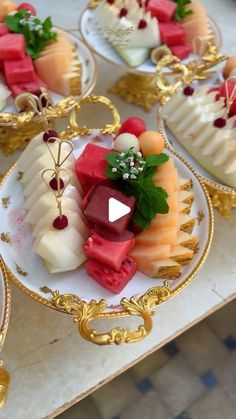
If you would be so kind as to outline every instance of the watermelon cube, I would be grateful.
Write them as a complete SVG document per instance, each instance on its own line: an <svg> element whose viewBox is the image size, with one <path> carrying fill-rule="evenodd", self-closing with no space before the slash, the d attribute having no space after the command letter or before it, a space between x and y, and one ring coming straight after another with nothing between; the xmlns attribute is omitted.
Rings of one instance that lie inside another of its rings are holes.
<svg viewBox="0 0 236 419"><path fill-rule="evenodd" d="M85 263L85 267L89 275L99 284L110 291L118 295L131 279L134 275L137 269L136 263L129 255L122 263L119 271L116 271L106 266L101 263L96 261L90 260Z"/></svg>
<svg viewBox="0 0 236 419"><path fill-rule="evenodd" d="M37 77L36 76L36 80L32 82L19 84L14 84L9 86L11 90L14 97L15 97L24 92L29 92L37 95L41 87L48 89L48 86L41 80Z"/></svg>
<svg viewBox="0 0 236 419"><path fill-rule="evenodd" d="M109 149L93 144L87 144L83 152L79 158L76 162L76 172L81 185L86 193L92 186L102 182L106 180L105 171L107 167L107 163L105 159L106 155L111 151Z"/></svg>
<svg viewBox="0 0 236 419"><path fill-rule="evenodd" d="M179 58L181 60L187 58L192 51L192 46L190 44L187 44L183 45L174 45L170 47L172 54Z"/></svg>
<svg viewBox="0 0 236 419"><path fill-rule="evenodd" d="M99 185L94 192L90 201L84 213L88 220L96 225L103 227L119 235L121 235L125 231L130 220L134 209L135 204L135 200L134 196L128 197L120 191L104 185ZM112 198L125 205L130 208L130 212L114 221L109 221L109 202L111 198Z"/></svg>
<svg viewBox="0 0 236 419"><path fill-rule="evenodd" d="M149 0L146 9L148 11L150 11L152 17L156 17L160 22L170 22L172 19L174 15L176 10L177 4L172 1L168 0Z"/></svg>
<svg viewBox="0 0 236 419"><path fill-rule="evenodd" d="M161 22L160 21L159 26L161 39L163 44L165 44L169 46L178 45L185 45L185 35L186 37L185 31L182 25L176 22L163 23Z"/></svg>
<svg viewBox="0 0 236 419"><path fill-rule="evenodd" d="M6 34L10 33L10 31L6 25L4 24L6 23L0 22L0 36L6 35Z"/></svg>
<svg viewBox="0 0 236 419"><path fill-rule="evenodd" d="M23 59L19 60L5 60L4 63L4 72L6 80L8 84L8 85L25 83L32 82L36 80L36 76L33 64L31 57L27 56L26 55Z"/></svg>
<svg viewBox="0 0 236 419"><path fill-rule="evenodd" d="M20 34L14 34L10 33L0 37L0 59L6 60L23 59L25 56L25 50L26 46L25 39L24 35Z"/></svg>
<svg viewBox="0 0 236 419"><path fill-rule="evenodd" d="M84 249L85 253L88 257L96 260L105 265L114 269L118 271L121 267L122 262L128 254L130 250L134 247L135 243L135 238L133 233L126 231L123 237L119 237L119 241L112 241L108 240L95 232L89 237L87 241L84 245Z"/></svg>

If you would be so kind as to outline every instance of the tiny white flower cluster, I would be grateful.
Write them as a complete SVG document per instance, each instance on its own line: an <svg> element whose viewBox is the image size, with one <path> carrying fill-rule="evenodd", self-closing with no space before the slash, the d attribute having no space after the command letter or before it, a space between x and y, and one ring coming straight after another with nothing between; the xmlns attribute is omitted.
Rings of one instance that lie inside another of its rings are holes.
<svg viewBox="0 0 236 419"><path fill-rule="evenodd" d="M43 29L42 24L35 21L36 20L34 16L29 16L31 17L26 16L26 17L21 19L19 22L22 26L28 26L31 31L35 31L43 33Z"/></svg>
<svg viewBox="0 0 236 419"><path fill-rule="evenodd" d="M119 154L119 158L117 159L117 163L119 163L119 169L113 167L111 172L115 173L119 170L121 172L123 180L127 180L129 179L133 180L137 180L140 173L143 172L145 164L146 164L145 160L143 158L141 153L131 149L125 153L123 152Z"/></svg>

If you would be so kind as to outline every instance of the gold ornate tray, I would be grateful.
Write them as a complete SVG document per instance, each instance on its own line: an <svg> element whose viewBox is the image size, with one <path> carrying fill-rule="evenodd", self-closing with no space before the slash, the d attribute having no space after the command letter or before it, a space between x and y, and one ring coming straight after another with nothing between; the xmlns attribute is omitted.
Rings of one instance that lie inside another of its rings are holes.
<svg viewBox="0 0 236 419"><path fill-rule="evenodd" d="M134 342L142 339L152 330L152 319L153 309L179 292L189 283L200 269L205 261L211 244L214 224L212 206L208 195L199 178L187 163L174 152L166 151L173 158L181 177L192 181L195 200L192 206L192 214L197 221L193 233L197 237L199 245L196 253L190 264L182 268L182 273L180 278L168 282L163 279L152 279L138 272L130 282L119 295L112 295L96 283L88 276L83 268L76 271L64 274L54 275L47 273L39 257L31 252L32 238L29 230L23 221L23 196L16 162L1 181L0 198L4 203L0 221L0 228L2 253L1 266L6 268L5 274L24 292L32 298L51 308L74 315L80 334L86 339L100 345L116 343L116 344ZM119 116L117 110L108 99L99 97L83 99L92 103L100 101L108 106L113 111L114 121L98 131L78 126L75 113L72 112L69 130L61 134L62 138L73 138L75 157L78 157L88 142L94 142L108 146L112 143L112 132L119 124ZM89 322L97 318L120 318L126 316L140 316L143 320L143 324L137 330L131 331L116 327L107 333L100 333L89 327ZM80 102L76 108L80 108Z"/></svg>
<svg viewBox="0 0 236 419"><path fill-rule="evenodd" d="M4 273L0 270L0 353L2 348L6 336L10 314L10 287L5 269L3 266ZM9 375L5 368L3 367L3 363L0 358L0 409L5 402L7 396L9 383Z"/></svg>
<svg viewBox="0 0 236 419"><path fill-rule="evenodd" d="M180 143L170 131L161 117L161 108L159 108L157 112L157 127L158 131L162 133L165 141L166 147L171 150L174 150L186 160L189 162L191 166L195 169L202 181L206 186L211 197L213 206L219 209L220 213L223 218L229 218L232 208L236 207L236 189L220 182L217 178L212 175L198 163L184 147Z"/></svg>

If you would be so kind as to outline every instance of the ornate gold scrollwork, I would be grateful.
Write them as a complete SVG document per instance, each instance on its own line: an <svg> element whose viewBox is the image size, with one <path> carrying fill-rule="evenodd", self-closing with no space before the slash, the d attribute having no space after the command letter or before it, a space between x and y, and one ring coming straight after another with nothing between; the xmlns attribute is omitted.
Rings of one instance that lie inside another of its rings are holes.
<svg viewBox="0 0 236 419"><path fill-rule="evenodd" d="M89 135L95 130L99 130L103 134L109 134L115 132L120 126L120 117L119 113L117 109L110 99L106 97L102 96L88 96L77 101L74 105L71 111L69 119L69 123L67 131L63 131L60 135L61 140L68 140L78 135ZM108 124L101 128L89 128L85 126L80 126L77 121L77 117L83 104L85 103L94 104L100 103L106 106L112 113L113 118L113 122Z"/></svg>
<svg viewBox="0 0 236 419"><path fill-rule="evenodd" d="M208 185L206 185L210 196L211 198L212 204L214 208L217 208L221 216L225 219L229 219L231 216L231 210L236 207L236 193L234 192L230 193L228 192L224 192Z"/></svg>
<svg viewBox="0 0 236 419"><path fill-rule="evenodd" d="M10 381L10 377L7 371L3 366L3 362L1 360L0 362L0 408L3 406L7 398L8 394L8 390Z"/></svg>
<svg viewBox="0 0 236 419"><path fill-rule="evenodd" d="M69 294L61 294L57 291L52 291L46 288L46 292L51 292L55 307L67 313L75 316L75 322L77 323L79 332L83 338L98 345L107 345L114 344L119 345L125 343L133 343L141 340L149 334L152 329L153 324L152 320L153 310L156 306L171 297L171 291L167 282L164 282L164 285L151 288L141 297L122 298L120 304L121 310L114 313L108 310L108 305L105 300L85 302L75 295ZM89 323L95 319L104 318L118 318L126 316L137 316L143 318L143 324L138 327L137 330L128 330L120 327L116 327L107 332L101 333L89 327Z"/></svg>

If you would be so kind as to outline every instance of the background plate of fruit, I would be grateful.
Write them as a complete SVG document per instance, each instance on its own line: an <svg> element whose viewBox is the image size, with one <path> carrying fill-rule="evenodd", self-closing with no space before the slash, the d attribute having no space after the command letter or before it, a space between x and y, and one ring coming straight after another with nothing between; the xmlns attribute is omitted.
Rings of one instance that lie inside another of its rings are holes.
<svg viewBox="0 0 236 419"><path fill-rule="evenodd" d="M0 220L1 254L11 279L25 292L38 301L55 308L50 291L58 290L60 294L73 294L86 301L106 299L108 310L122 311L121 302L122 298L140 297L153 287L163 286L163 281L168 280L172 296L194 277L206 259L210 247L213 230L212 208L207 194L197 176L187 164L173 152L164 150L164 140L158 132L148 131L143 120L134 116L123 122L116 135L105 134L95 130L91 135L75 138L71 141L59 141L57 132L49 130L32 139L16 164L9 171L1 183L0 198L5 204ZM121 213L116 217L117 204Z"/></svg>
<svg viewBox="0 0 236 419"><path fill-rule="evenodd" d="M95 52L112 63L120 65L125 65L139 72L146 73L154 73L156 64L165 54L173 55L186 62L196 59L199 47L195 42L195 38L203 38L207 40L214 40L216 45L221 45L221 37L218 29L213 21L208 17L207 12L201 2L188 0L101 0L95 9L86 9L81 18L80 29L83 37L88 44L92 46Z"/></svg>
<svg viewBox="0 0 236 419"><path fill-rule="evenodd" d="M21 93L29 92L37 95L42 86L52 92L52 99L56 103L65 97L72 95L78 97L87 95L93 88L96 82L97 70L95 59L89 48L79 39L74 35L58 28L54 28L50 16L42 22L35 9L30 3L23 3L17 7L13 2L2 0L0 4L0 109L9 112L15 111L14 98Z"/></svg>
<svg viewBox="0 0 236 419"><path fill-rule="evenodd" d="M183 87L159 110L158 127L162 132L168 145L175 150L187 160L203 178L205 183L211 186L226 192L232 193L236 193L236 90L235 61L230 58L226 64L224 73L227 78L223 81L216 82L214 86L205 85L201 87L197 82L190 86ZM229 64L233 61L234 63L233 69ZM228 67L230 67L231 75L228 71Z"/></svg>

